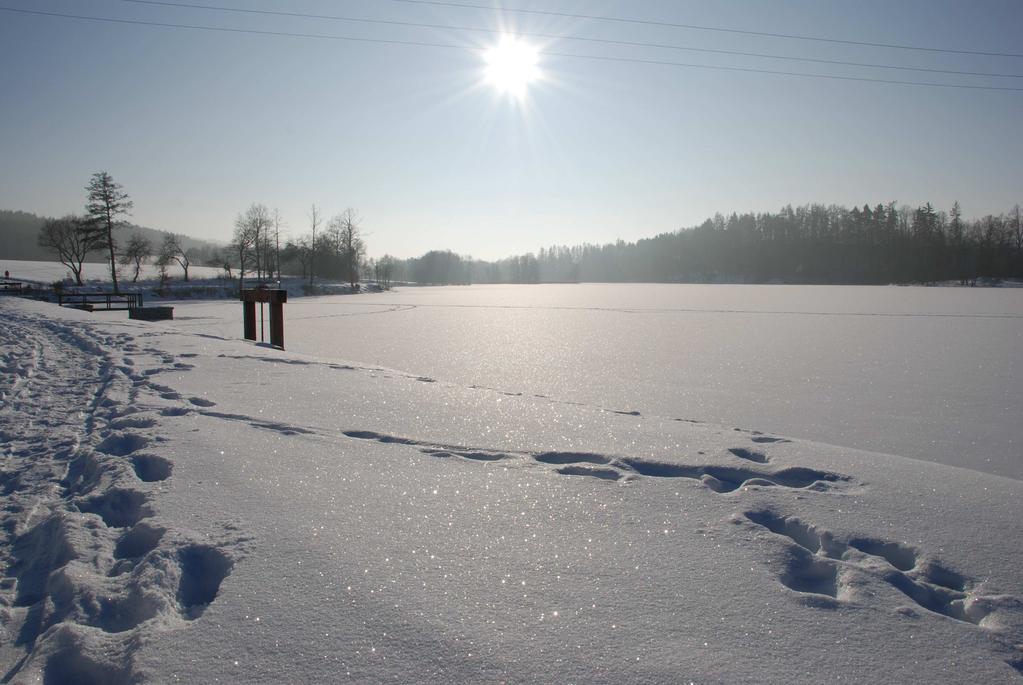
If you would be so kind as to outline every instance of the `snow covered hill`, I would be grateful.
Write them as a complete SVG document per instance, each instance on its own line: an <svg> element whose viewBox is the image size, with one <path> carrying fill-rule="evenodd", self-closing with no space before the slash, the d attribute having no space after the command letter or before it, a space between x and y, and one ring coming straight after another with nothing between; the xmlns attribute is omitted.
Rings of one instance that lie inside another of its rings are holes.
<svg viewBox="0 0 1023 685"><path fill-rule="evenodd" d="M575 682L620 683L1019 682L1023 671L1023 555L1018 525L1023 515L1023 482L961 469L718 426L621 413L597 407L444 382L415 373L289 353L169 326L109 318L8 298L0 301L0 518L0 565L0 671L4 682L81 683L198 682Z"/></svg>

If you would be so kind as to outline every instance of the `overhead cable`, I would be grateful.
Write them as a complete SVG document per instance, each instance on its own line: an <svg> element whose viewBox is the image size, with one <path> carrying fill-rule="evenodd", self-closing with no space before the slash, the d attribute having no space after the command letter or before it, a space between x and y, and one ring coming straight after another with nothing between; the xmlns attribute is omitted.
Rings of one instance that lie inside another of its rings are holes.
<svg viewBox="0 0 1023 685"><path fill-rule="evenodd" d="M982 72L842 61L816 58L777 55L721 49L703 48L657 43L619 40L525 31L513 31L518 37L579 41L598 44L660 49L793 61L833 65L970 76L1009 78L1023 78L1023 74ZM135 4L238 13L382 25L483 33L497 35L510 32L490 28L342 16L230 7L159 0L119 0L123 2Z"/></svg>
<svg viewBox="0 0 1023 685"><path fill-rule="evenodd" d="M262 30L150 21L80 15L0 6L0 11L40 16L119 24L242 34L342 41L450 49L463 51L486 52L486 47L379 38ZM1023 92L1022 87L993 86L914 81L809 73L741 67L687 63L663 60L567 53L550 51L537 51L538 56L585 60L669 66L684 68L762 74L807 78L955 89Z"/></svg>
<svg viewBox="0 0 1023 685"><path fill-rule="evenodd" d="M521 8L500 7L442 0L391 0L392 2L485 10L512 13L537 15L664 27L758 36L775 38L894 49L998 57L1023 58L1023 54L1000 52L943 48L829 38L823 37L737 29L710 26L622 17L618 17Z"/></svg>

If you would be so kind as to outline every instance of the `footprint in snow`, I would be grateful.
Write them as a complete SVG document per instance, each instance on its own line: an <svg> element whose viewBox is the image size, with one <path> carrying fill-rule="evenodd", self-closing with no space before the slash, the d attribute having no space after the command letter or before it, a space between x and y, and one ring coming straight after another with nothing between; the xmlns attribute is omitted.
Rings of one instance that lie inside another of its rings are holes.
<svg viewBox="0 0 1023 685"><path fill-rule="evenodd" d="M213 546L201 544L191 544L179 550L177 557L180 568L180 578L176 596L182 609L182 617L188 620L194 620L200 617L217 596L222 583L233 569L234 561L222 550Z"/></svg>
<svg viewBox="0 0 1023 685"><path fill-rule="evenodd" d="M156 420L151 418L134 416L129 416L113 420L108 424L110 428L116 430L153 428L156 424Z"/></svg>
<svg viewBox="0 0 1023 685"><path fill-rule="evenodd" d="M143 482L159 482L165 480L170 477L173 468L172 463L168 460L159 456L147 454L135 454L130 459L136 476Z"/></svg>
<svg viewBox="0 0 1023 685"><path fill-rule="evenodd" d="M347 437L378 442L384 444L399 444L417 447L423 453L443 457L458 456L477 461L495 461L513 459L528 459L536 463L557 466L556 473L571 476L587 476L603 480L614 481L642 476L658 478L682 478L695 480L717 493L729 493L748 486L777 486L789 488L827 490L831 484L847 481L848 477L839 474L803 467L790 467L778 470L759 470L753 467L722 466L713 464L695 465L655 461L631 457L618 458L594 453L549 451L533 453L472 448L434 443L369 431L343 431ZM732 453L748 461L767 463L767 457L758 452L736 448Z"/></svg>
<svg viewBox="0 0 1023 685"><path fill-rule="evenodd" d="M153 516L153 511L149 503L149 496L144 492L119 487L110 489L101 494L82 499L77 502L78 509L84 513L90 513L99 515L107 527L114 528L125 528L133 526L143 519Z"/></svg>
<svg viewBox="0 0 1023 685"><path fill-rule="evenodd" d="M113 456L126 456L143 448L149 444L150 440L140 435L132 433L115 433L107 437L96 446L96 451Z"/></svg>
<svg viewBox="0 0 1023 685"><path fill-rule="evenodd" d="M166 532L165 528L159 527L143 521L126 531L119 539L114 550L114 558L120 561L126 561L137 560L156 549Z"/></svg>
<svg viewBox="0 0 1023 685"><path fill-rule="evenodd" d="M750 439L755 443L765 444L774 443L787 443L792 441L785 438L776 437L759 434L755 434Z"/></svg>
<svg viewBox="0 0 1023 685"><path fill-rule="evenodd" d="M1023 606L1018 599L1004 596L994 597L978 597L971 592L975 582L965 576L920 553L915 547L892 541L869 537L842 538L829 531L807 523L795 517L787 517L770 510L747 511L743 518L753 525L783 539L787 545L779 581L795 593L808 596L812 604L821 604L820 597L827 598L823 605L827 607L827 601L842 602L851 594L853 583L849 576L852 572L866 574L887 583L907 597L920 608L956 621L980 625L991 612L1001 605L1019 610Z"/></svg>
<svg viewBox="0 0 1023 685"><path fill-rule="evenodd" d="M741 459L757 463L767 463L770 461L766 454L756 451L743 448L732 448L727 451Z"/></svg>

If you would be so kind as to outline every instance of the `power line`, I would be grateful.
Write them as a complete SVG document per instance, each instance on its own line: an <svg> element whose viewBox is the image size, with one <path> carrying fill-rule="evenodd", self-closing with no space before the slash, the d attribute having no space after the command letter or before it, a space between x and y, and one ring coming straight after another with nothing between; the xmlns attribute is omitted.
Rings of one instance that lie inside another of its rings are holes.
<svg viewBox="0 0 1023 685"><path fill-rule="evenodd" d="M378 38L371 38L348 36L248 29L138 20L69 14L0 6L0 10L25 14L109 23L170 28L267 36L320 39L423 47L446 48L461 50L474 50L483 51L485 48L474 48L470 46Z"/></svg>
<svg viewBox="0 0 1023 685"><path fill-rule="evenodd" d="M801 35L734 29L719 27L639 19L520 8L496 7L462 2L439 0L390 0L410 4L442 6L492 11L496 9L502 12L623 23L747 35L848 45L918 51L1000 57L1023 58L1023 54L966 50L850 40Z"/></svg>
<svg viewBox="0 0 1023 685"><path fill-rule="evenodd" d="M523 37L577 41L620 46L678 50L682 51L794 61L833 65L956 75L1005 78L1023 78L1023 74L992 73L855 62L803 57L787 56L709 48L699 48L669 44L630 41L545 33L515 31L516 35ZM326 15L281 11L228 7L157 0L120 0L125 3L250 14L349 22L382 25L473 32L492 34L503 34L501 30L482 27L425 23L331 15Z"/></svg>
<svg viewBox="0 0 1023 685"><path fill-rule="evenodd" d="M949 88L959 88L977 90L995 90L1023 92L1023 88L939 83L898 80L809 73L714 65L714 66L648 59L574 54L542 51L537 54L554 57L577 58L604 61L613 61L644 64L674 66L680 67L751 73L780 75L811 78L904 85Z"/></svg>
<svg viewBox="0 0 1023 685"><path fill-rule="evenodd" d="M451 49L464 51L485 52L487 48L461 45L391 39L262 30L150 21L69 14L0 6L0 11L4 11L32 15L119 24L268 36L317 39ZM1023 88L1017 87L991 86L912 81L783 71L741 67L687 63L664 60L578 54L547 51L538 51L538 55L547 57L667 66L696 69L788 76L795 77L954 89L1023 92Z"/></svg>

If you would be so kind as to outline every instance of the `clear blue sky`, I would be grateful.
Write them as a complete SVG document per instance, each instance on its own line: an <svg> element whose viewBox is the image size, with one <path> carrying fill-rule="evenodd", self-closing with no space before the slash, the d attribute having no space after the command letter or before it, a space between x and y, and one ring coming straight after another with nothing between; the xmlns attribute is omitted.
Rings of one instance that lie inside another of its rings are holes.
<svg viewBox="0 0 1023 685"><path fill-rule="evenodd" d="M111 24L0 11L0 207L53 215L82 210L87 179L96 170L108 170L134 198L136 223L206 238L228 240L235 216L254 201L279 208L292 235L308 232L308 207L315 202L327 217L351 205L363 215L370 255L414 256L434 247L491 259L548 245L635 239L698 223L716 211L773 211L788 203L934 202L945 208L957 199L968 217L1002 212L1023 201L1023 92L967 90L804 78L540 55L542 77L519 102L482 83L483 62L479 51ZM953 49L1023 53L1023 2L922 0L731 0L548 0L473 1L485 4ZM715 32L373 0L181 0L198 4L513 30L893 65L1023 75L1023 59L848 46ZM137 5L119 0L0 0L0 6L137 20L485 47L498 37L454 29L429 29ZM545 51L901 80L1023 87L1023 78L972 77L817 64L535 38Z"/></svg>

